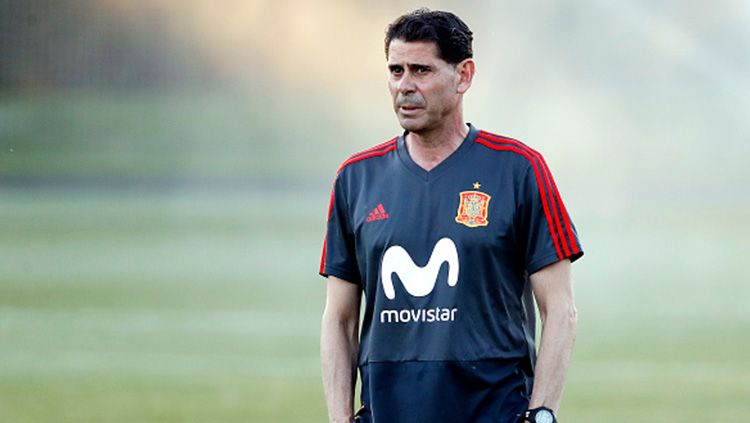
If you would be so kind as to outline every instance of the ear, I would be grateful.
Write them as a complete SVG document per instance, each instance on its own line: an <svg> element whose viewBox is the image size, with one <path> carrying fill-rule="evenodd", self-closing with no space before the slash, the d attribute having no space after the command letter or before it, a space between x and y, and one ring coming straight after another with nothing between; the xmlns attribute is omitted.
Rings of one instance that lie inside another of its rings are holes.
<svg viewBox="0 0 750 423"><path fill-rule="evenodd" d="M456 89L459 94L464 94L471 87L473 78L475 73L475 63L472 58L467 58L456 65L456 69L457 85Z"/></svg>

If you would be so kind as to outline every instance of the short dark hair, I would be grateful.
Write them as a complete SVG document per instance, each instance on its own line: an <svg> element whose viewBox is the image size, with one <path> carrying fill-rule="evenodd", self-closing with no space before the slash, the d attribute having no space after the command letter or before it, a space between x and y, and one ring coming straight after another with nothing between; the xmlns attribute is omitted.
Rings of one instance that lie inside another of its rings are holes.
<svg viewBox="0 0 750 423"><path fill-rule="evenodd" d="M406 42L421 41L430 41L436 44L438 51L438 56L443 60L452 64L458 63L465 59L473 57L472 45L473 35L471 31L465 23L453 13L444 11L432 11L426 8L421 8L401 16L387 27L385 41L385 53L387 59L391 41L397 38Z"/></svg>

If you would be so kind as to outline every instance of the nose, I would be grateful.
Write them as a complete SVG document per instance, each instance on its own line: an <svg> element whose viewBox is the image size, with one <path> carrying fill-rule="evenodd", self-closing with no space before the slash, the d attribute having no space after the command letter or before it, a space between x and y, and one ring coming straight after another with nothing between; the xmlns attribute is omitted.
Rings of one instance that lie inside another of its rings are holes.
<svg viewBox="0 0 750 423"><path fill-rule="evenodd" d="M399 79L397 83L397 90L399 93L406 94L413 93L416 89L416 85L414 79L409 72L405 72Z"/></svg>

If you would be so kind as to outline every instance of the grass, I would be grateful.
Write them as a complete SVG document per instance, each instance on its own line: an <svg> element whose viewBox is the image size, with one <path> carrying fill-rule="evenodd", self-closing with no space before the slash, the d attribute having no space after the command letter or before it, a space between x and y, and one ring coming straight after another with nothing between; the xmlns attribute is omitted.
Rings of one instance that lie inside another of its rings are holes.
<svg viewBox="0 0 750 423"><path fill-rule="evenodd" d="M317 355L318 324L324 286L315 274L322 228L317 224L324 212L310 197L300 203L293 197L251 193L245 198L229 198L207 194L173 198L154 192L136 196L107 193L2 191L6 206L0 209L0 230L4 235L0 248L0 412L0 421L291 421L306 413L323 414ZM274 202L277 208L264 208L263 198ZM311 246L290 250L295 243Z"/></svg>
<svg viewBox="0 0 750 423"><path fill-rule="evenodd" d="M170 194L159 191L4 190L0 218L0 420L18 422L70 421L141 422L325 421L316 343L325 285L315 276L325 203L325 189L313 193L250 191L239 194L193 191ZM579 336L561 417L566 421L661 422L728 420L749 412L750 381L748 289L729 266L718 270L709 262L682 262L680 267L658 265L682 259L683 249L665 250L654 264L644 260L657 251L628 251L651 228L646 224L618 235L619 243L606 242L611 236L592 222L587 243L594 246L576 268L578 303L581 314ZM704 227L701 247L709 251L723 239ZM609 255L641 260L641 267L615 261ZM722 242L732 258L738 245ZM659 251L659 243L647 247Z"/></svg>

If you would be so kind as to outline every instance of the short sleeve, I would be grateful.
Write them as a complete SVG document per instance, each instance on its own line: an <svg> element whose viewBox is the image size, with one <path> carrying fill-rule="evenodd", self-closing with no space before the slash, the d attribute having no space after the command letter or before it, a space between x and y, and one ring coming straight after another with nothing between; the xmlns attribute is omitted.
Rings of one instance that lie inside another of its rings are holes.
<svg viewBox="0 0 750 423"><path fill-rule="evenodd" d="M354 236L352 230L344 187L340 175L335 180L330 199L326 233L323 245L319 274L324 277L333 276L354 283L360 283L360 277L356 257Z"/></svg>
<svg viewBox="0 0 750 423"><path fill-rule="evenodd" d="M581 257L583 253L576 229L568 214L551 173L541 156L535 156L524 171L520 185L518 205L519 222L520 229L517 234L524 259L525 269L530 275L544 267L566 258L574 261Z"/></svg>

